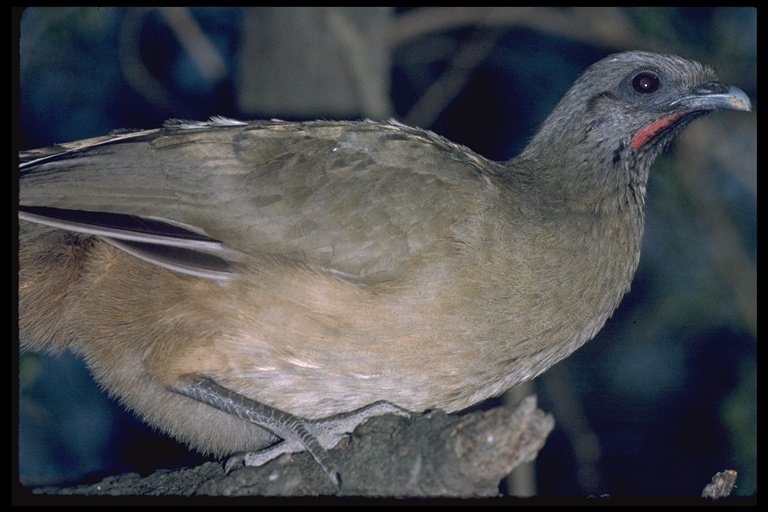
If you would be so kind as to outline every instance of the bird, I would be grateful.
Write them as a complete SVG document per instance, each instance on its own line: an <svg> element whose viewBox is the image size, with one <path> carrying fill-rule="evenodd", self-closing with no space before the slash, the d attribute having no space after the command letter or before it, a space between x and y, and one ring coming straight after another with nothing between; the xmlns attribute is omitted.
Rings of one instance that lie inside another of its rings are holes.
<svg viewBox="0 0 768 512"><path fill-rule="evenodd" d="M589 67L570 88L520 154L505 162L491 161L432 132L390 121L240 121L216 116L206 121L172 120L155 129L114 132L104 137L19 152L19 337L22 350L58 353L69 349L83 358L98 384L146 422L205 454L229 457L226 468L262 464L281 454L308 451L337 486L342 481L328 450L358 424L373 415L440 409L455 413L534 378L596 336L628 291L640 257L648 174L653 161L687 125L713 110L750 111L749 97L739 88L721 83L713 69L677 56L635 51L610 55Z"/></svg>

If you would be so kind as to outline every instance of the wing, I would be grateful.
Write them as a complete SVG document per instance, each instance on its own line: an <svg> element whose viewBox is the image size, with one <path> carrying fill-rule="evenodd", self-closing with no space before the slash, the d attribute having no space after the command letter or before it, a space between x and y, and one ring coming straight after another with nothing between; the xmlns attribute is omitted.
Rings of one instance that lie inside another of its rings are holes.
<svg viewBox="0 0 768 512"><path fill-rule="evenodd" d="M498 191L493 179L499 166L436 135L396 123L350 122L287 123L278 121L245 123L218 118L207 123L169 122L163 129L124 133L20 154L20 218L65 229L98 235L138 257L186 273L213 278L227 278L237 262L254 255L277 255L317 266L363 282L392 277L413 254L428 252L440 244L461 238L462 230L492 209Z"/></svg>

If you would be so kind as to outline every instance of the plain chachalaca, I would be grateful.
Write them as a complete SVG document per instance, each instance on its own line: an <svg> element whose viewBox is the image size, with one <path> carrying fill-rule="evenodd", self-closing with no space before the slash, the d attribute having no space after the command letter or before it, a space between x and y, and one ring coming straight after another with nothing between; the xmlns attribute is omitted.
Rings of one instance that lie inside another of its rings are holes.
<svg viewBox="0 0 768 512"><path fill-rule="evenodd" d="M455 412L537 376L593 337L608 319L628 289L639 260L648 168L670 140L693 120L715 109L750 110L749 100L741 90L719 83L711 69L678 57L632 52L610 56L589 68L568 91L521 155L507 162L495 163L432 133L391 122L239 122L217 117L206 123L172 121L160 129L130 132L21 153L20 191L19 318L22 348L55 352L70 349L83 356L99 384L146 421L202 452L223 455L251 452L231 459L257 465L280 453L308 449L335 481L339 476L325 450L368 415L439 408Z"/></svg>

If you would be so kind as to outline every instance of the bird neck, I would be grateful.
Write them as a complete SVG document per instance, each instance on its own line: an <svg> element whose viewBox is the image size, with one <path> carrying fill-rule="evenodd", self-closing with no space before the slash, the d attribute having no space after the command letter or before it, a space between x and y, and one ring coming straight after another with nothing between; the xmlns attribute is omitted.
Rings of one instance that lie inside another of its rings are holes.
<svg viewBox="0 0 768 512"><path fill-rule="evenodd" d="M526 179L540 191L540 197L548 197L555 208L576 213L602 215L624 215L641 220L646 196L646 188L651 160L635 153L629 145L629 141L618 140L611 144L604 141L592 141L587 133L584 138L561 138L562 144L545 144L540 140L544 133L539 133L524 152L510 163L510 167L520 170L526 175Z"/></svg>
<svg viewBox="0 0 768 512"><path fill-rule="evenodd" d="M587 137L564 139L563 144L543 144L535 139L522 155L508 163L517 175L510 180L511 186L524 182L530 191L520 190L513 196L522 200L519 207L535 213L543 227L537 235L539 242L567 248L570 252L566 258L591 261L583 279L605 288L604 298L607 302L601 310L612 311L628 287L638 263L644 227L644 210L648 172L652 160L636 154L629 145L629 139L611 145L595 143Z"/></svg>

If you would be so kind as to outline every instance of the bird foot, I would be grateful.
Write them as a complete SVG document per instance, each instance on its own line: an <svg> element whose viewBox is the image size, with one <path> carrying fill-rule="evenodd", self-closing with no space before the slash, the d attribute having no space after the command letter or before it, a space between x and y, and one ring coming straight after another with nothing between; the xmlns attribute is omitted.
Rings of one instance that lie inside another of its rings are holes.
<svg viewBox="0 0 768 512"><path fill-rule="evenodd" d="M388 414L393 414L408 418L412 415L409 411L386 401L379 401L354 411L316 420L301 420L306 431L316 440L323 452L327 456L326 450L332 449L347 435L352 433L358 426L371 417ZM260 466L282 455L309 451L317 461L318 458L310 447L305 444L300 435L285 438L276 444L262 450L254 452L241 452L231 455L224 464L226 474L241 466L251 467ZM326 466L319 460L320 464L335 484L340 485L340 477L332 462L328 461Z"/></svg>
<svg viewBox="0 0 768 512"><path fill-rule="evenodd" d="M172 389L177 392L191 397L267 429L283 440L265 449L254 452L240 452L229 457L224 466L225 472L229 473L240 465L251 466L260 466L280 455L308 451L329 477L338 489L341 484L340 474L326 451L337 445L341 439L370 417L386 414L395 414L410 418L410 412L389 402L379 401L354 411L316 420L307 420L263 404L244 396L224 387L207 377L194 375L188 375L180 380Z"/></svg>

